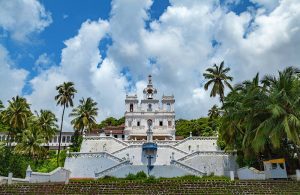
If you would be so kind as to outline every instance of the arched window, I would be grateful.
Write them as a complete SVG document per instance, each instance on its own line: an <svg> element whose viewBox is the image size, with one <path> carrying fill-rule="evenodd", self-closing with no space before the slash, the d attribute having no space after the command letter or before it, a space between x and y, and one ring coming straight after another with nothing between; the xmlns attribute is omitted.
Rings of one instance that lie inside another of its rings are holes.
<svg viewBox="0 0 300 195"><path fill-rule="evenodd" d="M171 110L171 104L169 103L165 104L167 105L166 109L169 113Z"/></svg>
<svg viewBox="0 0 300 195"><path fill-rule="evenodd" d="M152 104L148 104L148 111L152 111Z"/></svg>
<svg viewBox="0 0 300 195"><path fill-rule="evenodd" d="M130 112L133 112L133 104L130 104Z"/></svg>

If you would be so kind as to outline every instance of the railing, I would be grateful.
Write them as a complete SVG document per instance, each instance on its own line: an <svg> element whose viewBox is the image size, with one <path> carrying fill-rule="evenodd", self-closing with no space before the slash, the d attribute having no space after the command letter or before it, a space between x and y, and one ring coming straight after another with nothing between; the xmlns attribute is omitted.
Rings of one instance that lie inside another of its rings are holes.
<svg viewBox="0 0 300 195"><path fill-rule="evenodd" d="M173 146L169 145L159 145L158 148L171 148L185 155L189 154L188 153Z"/></svg>
<svg viewBox="0 0 300 195"><path fill-rule="evenodd" d="M79 152L71 152L69 155L70 158L75 158L79 157L88 158L99 157L103 157L107 158L120 162L124 161L123 160L113 155L106 152L91 152L87 153Z"/></svg>
<svg viewBox="0 0 300 195"><path fill-rule="evenodd" d="M140 145L130 145L126 147L125 147L111 153L112 154L114 155L119 153L130 148L138 148L142 146Z"/></svg>
<svg viewBox="0 0 300 195"><path fill-rule="evenodd" d="M118 164L107 169L97 173L95 173L95 177L97 178L107 175L108 173L120 168L124 166L131 165L131 164L129 160L125 160L127 161L124 161Z"/></svg>
<svg viewBox="0 0 300 195"><path fill-rule="evenodd" d="M179 159L176 160L179 161L183 161L192 157L199 155L229 155L233 153L221 151L197 151L195 152L194 152L183 157Z"/></svg>
<svg viewBox="0 0 300 195"><path fill-rule="evenodd" d="M125 146L128 146L128 144L116 138L109 136L102 137L98 136L86 136L82 138L85 140L114 140L119 143Z"/></svg>
<svg viewBox="0 0 300 195"><path fill-rule="evenodd" d="M205 173L200 171L194 168L182 163L175 160L173 160L172 159L171 164L181 168L189 172L194 175L203 176L207 174Z"/></svg>
<svg viewBox="0 0 300 195"><path fill-rule="evenodd" d="M177 146L189 140L216 140L219 138L215 137L205 137L201 136L199 137L188 137L183 140L178 142L175 144L173 145L176 146Z"/></svg>

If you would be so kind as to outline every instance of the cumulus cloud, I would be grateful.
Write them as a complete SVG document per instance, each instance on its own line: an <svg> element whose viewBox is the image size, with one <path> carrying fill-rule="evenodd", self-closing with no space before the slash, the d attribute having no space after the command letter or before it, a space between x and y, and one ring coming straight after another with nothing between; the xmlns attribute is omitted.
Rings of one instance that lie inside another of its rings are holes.
<svg viewBox="0 0 300 195"><path fill-rule="evenodd" d="M55 86L65 81L73 81L78 91L75 102L82 97L91 97L99 103L100 120L108 116L121 117L124 112L124 100L126 93L136 93L142 99L142 90L146 85L147 75L152 73L154 86L158 89L158 96L175 94L176 110L177 118L195 118L201 116L206 116L209 109L214 104L219 103L218 98L209 98L209 92L203 89L204 79L202 75L205 69L224 60L226 66L230 66L232 70L230 74L235 78L234 83L253 77L257 71L263 74L272 73L291 65L299 65L300 61L298 53L300 46L299 28L300 24L300 2L292 0L279 1L272 7L265 2L258 10L252 11L248 10L239 14L229 11L227 7L221 6L218 1L205 0L201 1L195 0L171 0L170 5L158 19L150 23L147 29L145 23L150 18L148 14L153 2L149 0L115 1L112 4L111 18L107 21L87 21L82 24L77 35L65 41L65 47L62 51L60 64L43 71L36 77L30 81L34 92L26 97L33 103L34 109L47 108L60 114L61 109L55 106L54 97L56 93ZM108 47L107 56L103 58L99 50L99 42L108 36L112 39L112 45ZM41 56L40 64L43 58L48 56Z"/></svg>
<svg viewBox="0 0 300 195"><path fill-rule="evenodd" d="M16 0L10 1L4 0L0 0L0 25L4 30L9 32L12 38L15 40L25 42L23 41L28 41L29 36L33 33L41 32L52 22L51 13L45 10L44 6L36 0Z"/></svg>
<svg viewBox="0 0 300 195"><path fill-rule="evenodd" d="M100 20L98 21L90 21L88 20L82 24L76 36L65 41L66 46L62 51L62 56L60 66L51 68L30 81L33 90L32 94L28 95L27 97L30 102L33 102L32 107L36 110L47 108L55 112L59 117L61 113L61 108L56 106L54 99L56 92L55 87L60 84L67 81L71 81L75 83L75 87L78 92L75 97L74 103L78 105L78 99L90 97L99 103L100 115L101 120L102 118L118 113L117 116L121 116L120 109L124 108L123 103L123 99L119 97L125 97L125 93L126 79L115 68L113 60L105 59L104 62L98 48L100 40L106 36L109 26L108 22ZM66 130L71 130L68 117L66 117Z"/></svg>
<svg viewBox="0 0 300 195"><path fill-rule="evenodd" d="M0 99L4 104L13 97L17 95L21 95L23 86L28 73L26 70L22 69L15 68L11 59L10 59L8 51L0 44L0 76L1 80L0 85L1 92L0 95Z"/></svg>

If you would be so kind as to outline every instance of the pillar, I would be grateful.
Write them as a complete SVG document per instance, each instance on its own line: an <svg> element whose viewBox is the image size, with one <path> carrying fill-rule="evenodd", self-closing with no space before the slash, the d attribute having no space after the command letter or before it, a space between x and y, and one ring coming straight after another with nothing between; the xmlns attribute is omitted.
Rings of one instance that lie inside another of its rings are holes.
<svg viewBox="0 0 300 195"><path fill-rule="evenodd" d="M234 181L234 171L230 171L230 180L233 181Z"/></svg>
<svg viewBox="0 0 300 195"><path fill-rule="evenodd" d="M296 171L296 177L297 181L300 181L300 170L298 168Z"/></svg>
<svg viewBox="0 0 300 195"><path fill-rule="evenodd" d="M8 175L7 185L8 183L8 185L12 184L12 180L13 174L11 171Z"/></svg>

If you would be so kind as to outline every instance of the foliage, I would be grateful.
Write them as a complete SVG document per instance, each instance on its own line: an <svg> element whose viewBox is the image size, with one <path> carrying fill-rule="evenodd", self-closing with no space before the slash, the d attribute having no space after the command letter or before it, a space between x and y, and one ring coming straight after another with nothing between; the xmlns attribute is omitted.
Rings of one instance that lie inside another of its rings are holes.
<svg viewBox="0 0 300 195"><path fill-rule="evenodd" d="M9 125L8 132L9 130L8 139L9 144L11 141L11 137L14 137L16 141L20 141L20 135L24 129L28 127L28 121L32 115L32 113L30 109L30 105L27 102L25 98L18 96L11 98L13 99L8 101L9 105L5 110L1 112L3 124Z"/></svg>
<svg viewBox="0 0 300 195"><path fill-rule="evenodd" d="M77 130L75 130L71 140L72 144L70 148L72 152L79 152L80 150L81 145L83 138L81 134L80 136L80 132Z"/></svg>
<svg viewBox="0 0 300 195"><path fill-rule="evenodd" d="M223 104L224 98L224 90L225 88L224 83L228 88L232 89L232 87L230 83L228 82L233 80L233 77L227 75L227 74L230 70L230 68L224 68L224 60L218 67L215 63L212 68L210 68L206 69L206 73L203 74L204 78L209 80L205 83L204 88L206 90L208 90L209 86L213 85L210 95L212 97L214 97L219 94L220 100Z"/></svg>
<svg viewBox="0 0 300 195"><path fill-rule="evenodd" d="M60 130L59 141L59 145L57 159L57 166L59 163L60 152L61 144L61 135L63 126L63 122L65 109L66 107L68 108L69 106L73 107L73 99L75 95L76 92L77 94L77 90L74 87L74 83L72 82L64 82L64 83L56 87L56 89L58 93L55 97L56 102L57 100L57 105L59 105L63 106L63 110L62 114Z"/></svg>
<svg viewBox="0 0 300 195"><path fill-rule="evenodd" d="M55 169L57 168L56 162L56 158L57 156L55 152L56 151L49 151L47 156L37 161L33 159L29 156L27 155L23 155L13 152L8 149L8 147L2 147L2 149L0 149L0 175L4 175L2 176L8 175L9 172L12 172L14 177L17 177L24 178L28 165L30 165L33 171L44 172L50 172ZM60 166L63 166L65 159L66 155L66 151L62 151L60 161Z"/></svg>
<svg viewBox="0 0 300 195"><path fill-rule="evenodd" d="M45 139L41 131L36 125L32 125L22 133L22 137L20 141L16 146L14 149L15 152L19 154L23 154L28 156L31 157L36 160L39 156L40 157L45 154L45 149L42 145L44 142L45 144Z"/></svg>
<svg viewBox="0 0 300 195"><path fill-rule="evenodd" d="M48 110L40 110L40 113L35 112L37 116L35 122L36 126L41 130L41 134L42 134L46 142L48 142L55 136L57 131L58 131L58 125L56 124L57 120L55 114Z"/></svg>
<svg viewBox="0 0 300 195"><path fill-rule="evenodd" d="M108 126L117 126L121 125L125 123L125 117L123 117L119 119L117 119L113 117L108 117L99 124L98 123L98 128L100 129L104 128Z"/></svg>
<svg viewBox="0 0 300 195"><path fill-rule="evenodd" d="M93 130L92 129L96 124L96 118L98 114L98 112L97 103L90 97L86 99L83 98L79 101L80 103L77 107L73 109L69 116L74 118L71 122L72 126L73 124L74 129L80 131L81 135L83 133L84 129L89 131Z"/></svg>
<svg viewBox="0 0 300 195"><path fill-rule="evenodd" d="M238 163L244 165L259 165L263 159L282 157L293 160L293 154L297 153L300 167L300 144L299 140L300 126L300 87L299 70L290 67L278 73L278 77L267 75L260 82L258 73L251 81L245 81L234 88L225 98L223 108L225 111L222 117L220 132L221 138L226 143L226 149L237 149L238 155Z"/></svg>
<svg viewBox="0 0 300 195"><path fill-rule="evenodd" d="M176 135L178 136L182 136L187 137L191 134L189 133L192 132L192 135L195 136L212 136L217 134L219 126L219 120L218 118L214 119L211 119L207 117L205 118L203 118L205 117L197 119L189 120L180 119L175 121L176 127Z"/></svg>

